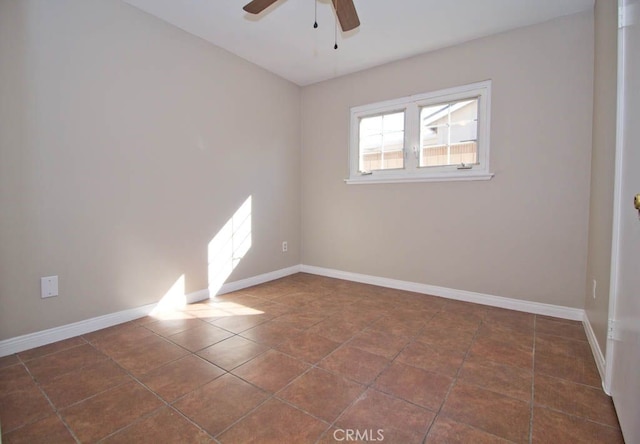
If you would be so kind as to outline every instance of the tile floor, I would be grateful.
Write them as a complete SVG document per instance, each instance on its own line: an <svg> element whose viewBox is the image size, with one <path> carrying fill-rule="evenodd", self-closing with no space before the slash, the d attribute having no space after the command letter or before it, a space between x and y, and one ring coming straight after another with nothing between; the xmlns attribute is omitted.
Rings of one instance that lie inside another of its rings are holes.
<svg viewBox="0 0 640 444"><path fill-rule="evenodd" d="M344 442L427 443L617 443L623 441L611 400L601 390L599 377L581 323L574 322L304 274L298 274L154 317L148 317L0 359L0 417L3 443L125 442L318 443Z"/></svg>

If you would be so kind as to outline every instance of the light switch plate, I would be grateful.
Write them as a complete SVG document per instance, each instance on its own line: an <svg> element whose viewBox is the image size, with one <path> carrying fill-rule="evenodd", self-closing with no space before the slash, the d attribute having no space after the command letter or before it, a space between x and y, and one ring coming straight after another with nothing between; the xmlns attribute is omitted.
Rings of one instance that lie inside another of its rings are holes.
<svg viewBox="0 0 640 444"><path fill-rule="evenodd" d="M51 297L58 296L58 276L51 276L47 277L41 277L41 298L47 298Z"/></svg>

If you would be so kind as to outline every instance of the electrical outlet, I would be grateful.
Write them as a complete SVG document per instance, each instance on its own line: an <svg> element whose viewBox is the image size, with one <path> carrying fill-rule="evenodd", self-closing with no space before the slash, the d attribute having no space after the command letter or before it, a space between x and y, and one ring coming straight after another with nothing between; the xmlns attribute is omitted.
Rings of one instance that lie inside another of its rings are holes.
<svg viewBox="0 0 640 444"><path fill-rule="evenodd" d="M287 241L283 241L282 244L282 252L287 252L288 250L288 245Z"/></svg>
<svg viewBox="0 0 640 444"><path fill-rule="evenodd" d="M594 278L592 281L592 295L593 299L596 299L596 292L597 282Z"/></svg>
<svg viewBox="0 0 640 444"><path fill-rule="evenodd" d="M58 296L58 276L51 276L47 277L41 277L41 298L46 298Z"/></svg>

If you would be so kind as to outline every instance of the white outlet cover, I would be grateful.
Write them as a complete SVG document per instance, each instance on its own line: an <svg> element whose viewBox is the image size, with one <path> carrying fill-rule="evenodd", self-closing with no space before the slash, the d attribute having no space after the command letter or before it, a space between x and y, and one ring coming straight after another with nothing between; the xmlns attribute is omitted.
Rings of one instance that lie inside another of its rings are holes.
<svg viewBox="0 0 640 444"><path fill-rule="evenodd" d="M47 298L51 297L58 296L58 276L51 276L47 277L41 277L41 298Z"/></svg>

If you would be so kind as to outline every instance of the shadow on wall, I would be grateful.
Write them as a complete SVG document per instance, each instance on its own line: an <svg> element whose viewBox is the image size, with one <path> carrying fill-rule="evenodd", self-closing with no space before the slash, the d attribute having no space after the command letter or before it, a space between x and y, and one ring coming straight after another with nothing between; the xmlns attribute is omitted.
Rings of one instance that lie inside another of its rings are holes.
<svg viewBox="0 0 640 444"><path fill-rule="evenodd" d="M208 245L208 288L210 297L215 296L234 270L250 249L252 244L252 196L249 196L211 240ZM185 292L185 275L182 274L160 300L150 316L166 318L188 303Z"/></svg>

